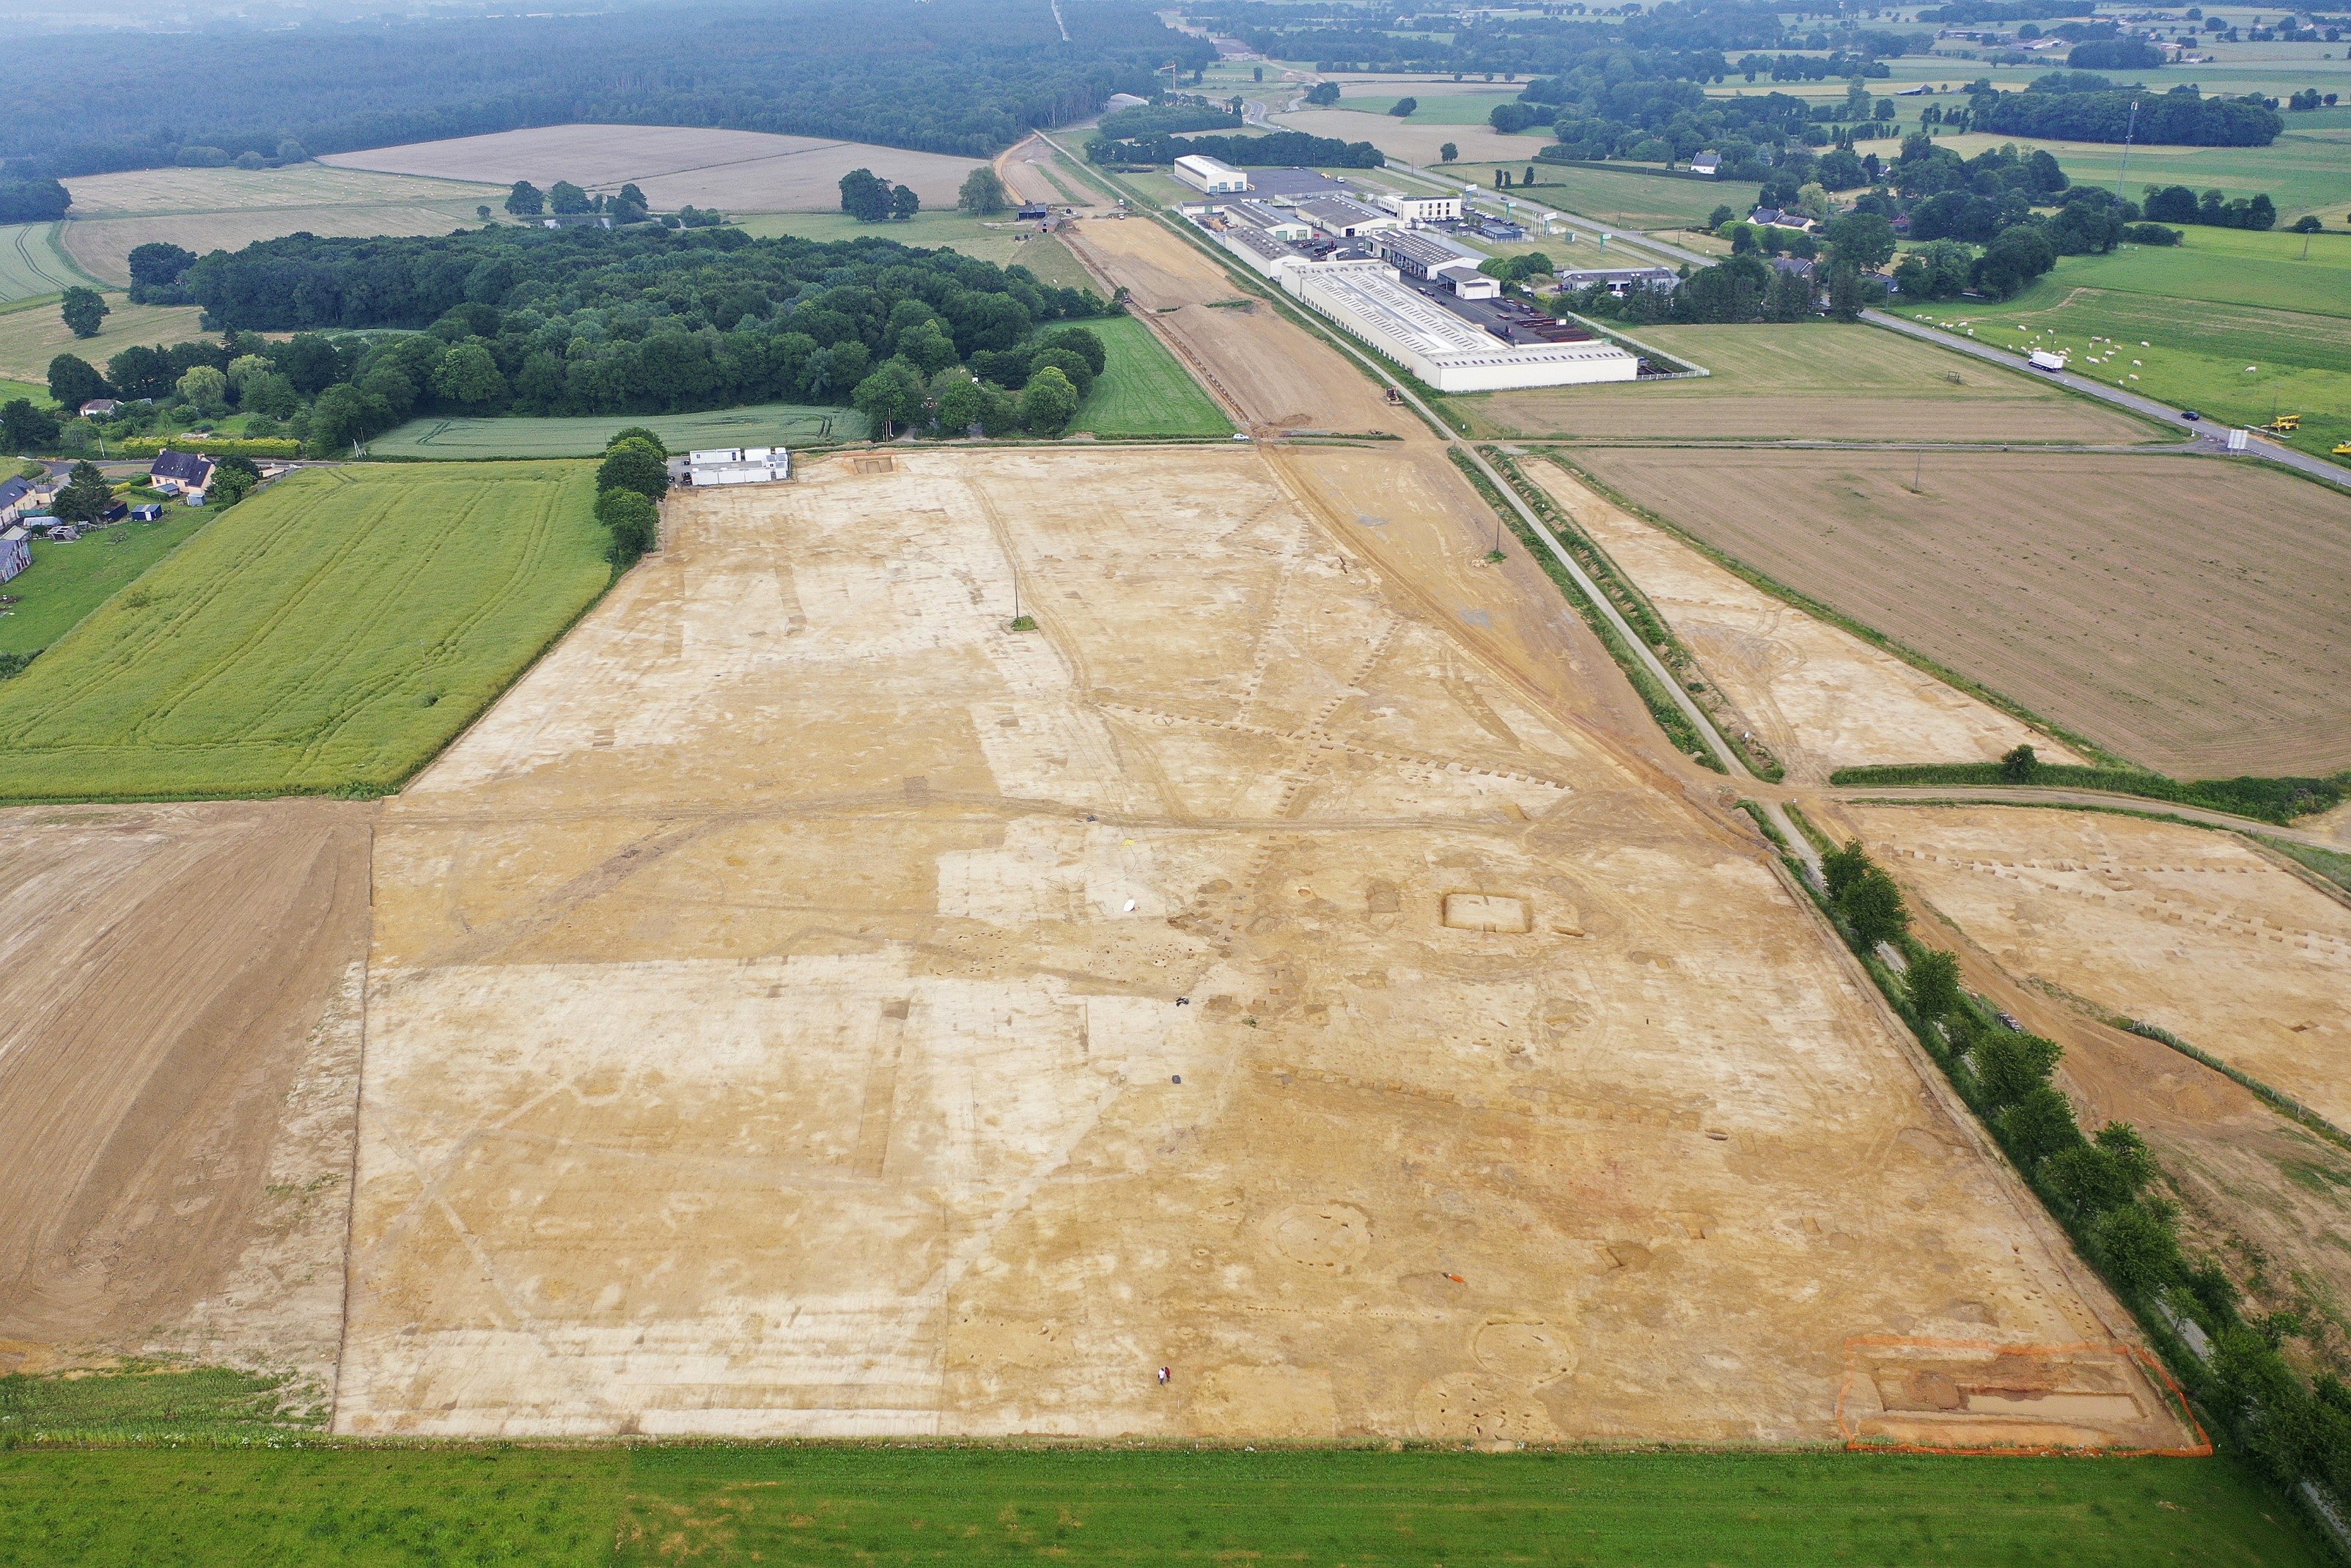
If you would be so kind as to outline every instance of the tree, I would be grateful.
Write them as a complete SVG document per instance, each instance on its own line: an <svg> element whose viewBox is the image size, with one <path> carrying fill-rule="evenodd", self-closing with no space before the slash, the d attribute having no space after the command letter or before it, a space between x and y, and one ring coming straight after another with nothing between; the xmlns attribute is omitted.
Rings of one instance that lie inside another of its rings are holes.
<svg viewBox="0 0 2351 1568"><path fill-rule="evenodd" d="M981 423L987 412L989 400L987 390L959 366L943 371L930 383L936 424L942 437L951 439L967 437L972 426Z"/></svg>
<svg viewBox="0 0 2351 1568"><path fill-rule="evenodd" d="M1399 99L1394 103L1388 112L1396 118L1407 118L1417 110L1417 98L1407 96Z"/></svg>
<svg viewBox="0 0 2351 1568"><path fill-rule="evenodd" d="M668 455L667 449L656 433L650 428L639 425L631 425L615 432L608 442L607 452L624 442L632 441L641 443L665 458Z"/></svg>
<svg viewBox="0 0 2351 1568"><path fill-rule="evenodd" d="M49 362L47 377L50 398L63 409L69 412L77 410L86 402L106 397L110 390L100 373L86 361L70 354L58 354Z"/></svg>
<svg viewBox="0 0 2351 1568"><path fill-rule="evenodd" d="M894 187L891 193L890 216L895 220L909 220L919 212L921 204L918 194L910 186L902 184Z"/></svg>
<svg viewBox="0 0 2351 1568"><path fill-rule="evenodd" d="M891 188L889 183L877 177L869 170L860 168L844 174L839 182L841 210L862 222L875 223L885 221L891 214Z"/></svg>
<svg viewBox="0 0 2351 1568"><path fill-rule="evenodd" d="M69 287L63 291L60 302L60 313L64 323L76 338L91 338L99 334L102 319L111 311L97 290L83 287Z"/></svg>
<svg viewBox="0 0 2351 1568"><path fill-rule="evenodd" d="M1033 372L1021 394L1019 403L1020 423L1039 434L1059 435L1075 415L1081 401L1076 387L1066 373L1059 367L1049 365Z"/></svg>
<svg viewBox="0 0 2351 1568"><path fill-rule="evenodd" d="M177 245L164 242L149 242L133 248L129 254L128 264L132 286L143 287L167 287L177 282L197 258L193 253Z"/></svg>
<svg viewBox="0 0 2351 1568"><path fill-rule="evenodd" d="M1841 848L1828 851L1822 857L1821 865L1825 890L1833 901L1838 900L1867 873L1873 865L1858 838L1850 841Z"/></svg>
<svg viewBox="0 0 2351 1568"><path fill-rule="evenodd" d="M2301 234L2314 234L2322 232L2324 226L2322 221L2314 215L2305 215L2295 222L2287 232Z"/></svg>
<svg viewBox="0 0 2351 1568"><path fill-rule="evenodd" d="M593 211L593 204L584 189L568 181L557 181L549 190L547 198L549 206L555 214L580 214Z"/></svg>
<svg viewBox="0 0 2351 1568"><path fill-rule="evenodd" d="M1906 978L1908 998L1913 1012L1923 1020L1938 1021L1958 1009L1960 999L1958 961L1954 954L1939 949L1922 950L1910 961Z"/></svg>
<svg viewBox="0 0 2351 1568"><path fill-rule="evenodd" d="M1874 214L1852 213L1833 219L1825 227L1824 237L1834 248L1838 259L1866 272L1882 267L1895 253L1896 243L1893 225L1886 217Z"/></svg>
<svg viewBox="0 0 2351 1568"><path fill-rule="evenodd" d="M1976 287L1993 298L2007 298L2053 267L2056 253L2046 238L2032 225L2018 225L2001 231L1974 264L1970 276Z"/></svg>
<svg viewBox="0 0 2351 1568"><path fill-rule="evenodd" d="M189 404L208 412L225 407L229 382L224 371L211 365L192 366L175 382L176 393Z"/></svg>
<svg viewBox="0 0 2351 1568"><path fill-rule="evenodd" d="M1449 163L1456 162L1458 156L1458 149L1457 144L1448 141L1441 144L1439 151L1441 162Z"/></svg>
<svg viewBox="0 0 2351 1568"><path fill-rule="evenodd" d="M852 395L851 405L866 416L879 439L888 440L895 434L895 426L914 424L920 419L926 400L925 384L916 370L905 360L894 358L885 361L857 384Z"/></svg>
<svg viewBox="0 0 2351 1568"><path fill-rule="evenodd" d="M92 464L83 460L74 465L66 486L56 496L52 507L54 515L62 520L72 522L97 522L112 503L111 489L99 469Z"/></svg>
<svg viewBox="0 0 2351 1568"><path fill-rule="evenodd" d="M258 468L250 459L240 455L230 455L217 459L207 491L208 505L224 507L235 505L259 485L260 477Z"/></svg>
<svg viewBox="0 0 2351 1568"><path fill-rule="evenodd" d="M2003 755L2000 764L2002 779L2006 783L2021 785L2032 783L2038 773L2041 766L2034 748L2030 744L2021 744Z"/></svg>
<svg viewBox="0 0 2351 1568"><path fill-rule="evenodd" d="M594 510L598 519L612 535L607 549L608 558L618 568L623 570L658 545L659 512L653 499L633 489L615 486L599 493Z"/></svg>
<svg viewBox="0 0 2351 1568"><path fill-rule="evenodd" d="M1996 1109L2019 1103L2033 1090L2047 1084L2062 1055L2062 1048L2043 1037L2004 1030L1987 1031L1971 1050L1979 1083L1985 1099Z"/></svg>
<svg viewBox="0 0 2351 1568"><path fill-rule="evenodd" d="M2187 1271L2173 1230L2143 1205L2135 1202L2112 1210L2099 1222L2094 1233L2111 1272L2126 1287L2144 1290L2171 1282Z"/></svg>
<svg viewBox="0 0 2351 1568"><path fill-rule="evenodd" d="M37 409L28 400L19 398L0 406L0 434L12 453L18 455L54 448L59 437L59 424L56 418L45 411Z"/></svg>
<svg viewBox="0 0 2351 1568"><path fill-rule="evenodd" d="M2029 1173L2050 1156L2081 1146L2084 1142L2074 1117L2071 1105L2061 1092L2045 1084L2029 1091L2000 1118L2000 1128L2012 1154Z"/></svg>
<svg viewBox="0 0 2351 1568"><path fill-rule="evenodd" d="M1718 231L1736 218L1737 214L1730 206L1724 204L1715 208L1707 220L1706 226L1708 231Z"/></svg>
<svg viewBox="0 0 2351 1568"><path fill-rule="evenodd" d="M1339 85L1334 82L1324 81L1315 85L1306 95L1306 103L1318 107L1327 107L1339 101L1341 94Z"/></svg>
<svg viewBox="0 0 2351 1568"><path fill-rule="evenodd" d="M1828 278L1829 313L1834 319L1848 323L1859 320L1869 296L1859 269L1841 258L1829 267Z"/></svg>
<svg viewBox="0 0 2351 1568"><path fill-rule="evenodd" d="M656 500L665 494L670 486L665 461L640 445L629 442L614 449L601 461L596 476L599 492L617 488L629 489Z"/></svg>
<svg viewBox="0 0 2351 1568"><path fill-rule="evenodd" d="M449 349L431 373L431 385L437 397L471 409L486 409L507 399L508 387L490 350L479 343L460 343Z"/></svg>
<svg viewBox="0 0 2351 1568"><path fill-rule="evenodd" d="M1252 82L1262 83L1264 79L1264 69L1262 66L1252 68Z"/></svg>
<svg viewBox="0 0 2351 1568"><path fill-rule="evenodd" d="M509 194L503 204L507 212L517 216L539 216L545 212L546 199L543 193L528 181L518 180L514 183Z"/></svg>
<svg viewBox="0 0 2351 1568"><path fill-rule="evenodd" d="M1907 932L1909 917L1897 884L1883 871L1874 866L1838 900L1838 906L1852 924L1856 939L1865 949L1898 939Z"/></svg>
<svg viewBox="0 0 2351 1568"><path fill-rule="evenodd" d="M1803 320L1811 312L1813 289L1810 281L1796 270L1775 271L1767 288L1762 306L1762 317L1766 322L1789 323Z"/></svg>
<svg viewBox="0 0 2351 1568"><path fill-rule="evenodd" d="M983 164L974 168L966 178L958 191L957 210L975 216L991 215L1006 210L1009 204L1007 192L1002 181L991 166Z"/></svg>

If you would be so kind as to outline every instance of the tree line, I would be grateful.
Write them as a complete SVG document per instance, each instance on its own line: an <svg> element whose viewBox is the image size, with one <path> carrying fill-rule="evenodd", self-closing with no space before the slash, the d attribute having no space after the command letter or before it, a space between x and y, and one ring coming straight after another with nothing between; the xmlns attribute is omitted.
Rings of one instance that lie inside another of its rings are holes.
<svg viewBox="0 0 2351 1568"><path fill-rule="evenodd" d="M1152 93L1156 71L1171 60L1196 68L1216 57L1207 41L1168 29L1137 0L1061 0L1071 41L1063 43L1050 0L933 0L880 16L852 0L783 0L754 9L735 0L703 1L589 14L350 23L337 19L256 34L231 25L169 34L16 35L11 51L20 67L0 108L0 154L12 174L59 177L172 164L185 147L270 156L289 134L315 152L329 152L575 121L713 127L856 140L966 156L987 156L1035 129L1097 113L1112 92ZM235 91L155 93L158 82L235 82Z"/></svg>
<svg viewBox="0 0 2351 1568"><path fill-rule="evenodd" d="M219 342L125 349L100 369L66 354L50 367L52 395L68 407L107 394L216 411L259 413L318 453L340 451L420 413L597 414L690 411L773 401L853 403L863 382L891 364L920 381L924 403L951 369L1007 392L1024 390L1040 356L1039 329L1103 315L1109 308L1088 291L1044 286L1028 270L869 237L824 244L794 238L754 240L733 229L690 231L499 228L436 238L350 239L289 237L199 259L187 283L224 337ZM104 431L116 437L137 434L162 414L131 402ZM360 337L347 328L421 328L394 336ZM1073 388L1102 370L1081 351ZM272 343L260 331L295 332Z"/></svg>
<svg viewBox="0 0 2351 1568"><path fill-rule="evenodd" d="M1370 141L1349 142L1292 131L1249 136L1203 135L1180 138L1165 134L1126 141L1097 136L1086 143L1088 160L1098 164L1165 164L1182 155L1194 154L1216 158L1236 166L1275 167L1309 166L1322 167L1377 168L1384 166L1384 155Z"/></svg>

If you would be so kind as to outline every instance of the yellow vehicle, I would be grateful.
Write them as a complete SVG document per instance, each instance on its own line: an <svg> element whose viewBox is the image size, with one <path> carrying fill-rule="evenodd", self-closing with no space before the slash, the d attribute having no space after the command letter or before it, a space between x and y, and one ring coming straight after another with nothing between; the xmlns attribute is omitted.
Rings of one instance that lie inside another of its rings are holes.
<svg viewBox="0 0 2351 1568"><path fill-rule="evenodd" d="M2351 457L2351 441L2337 444L2333 450L2332 455L2340 457Z"/></svg>
<svg viewBox="0 0 2351 1568"><path fill-rule="evenodd" d="M2297 432L2300 427L2302 416L2297 413L2276 415L2268 426L2261 427L2272 433L2283 434Z"/></svg>

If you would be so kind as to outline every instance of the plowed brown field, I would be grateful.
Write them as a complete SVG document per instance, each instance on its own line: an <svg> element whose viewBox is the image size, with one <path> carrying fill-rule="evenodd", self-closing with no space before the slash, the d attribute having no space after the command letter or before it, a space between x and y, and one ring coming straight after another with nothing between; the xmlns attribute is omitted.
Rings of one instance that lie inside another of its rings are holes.
<svg viewBox="0 0 2351 1568"><path fill-rule="evenodd" d="M1917 461L1910 453L1724 451L1704 454L1594 447L1576 459L1614 487L1701 540L2134 761L2179 778L2327 773L2351 766L2351 498L2264 467L2189 457L2029 454L1926 459L1921 495L1910 491Z"/></svg>
<svg viewBox="0 0 2351 1568"><path fill-rule="evenodd" d="M329 1394L340 1334L368 907L369 806L279 800L255 804L11 810L0 820L0 1371L120 1354L173 1353L204 1360L292 1369L309 1391Z"/></svg>
<svg viewBox="0 0 2351 1568"><path fill-rule="evenodd" d="M350 1433L1018 1433L1834 1440L1842 1430L1930 1441L2178 1442L2183 1432L2114 1356L2024 1352L1971 1404L1923 1398L1921 1379L2011 1347L2110 1342L2123 1320L1925 1080L1876 1006L1746 836L1690 810L1574 715L1573 674L1552 658L1489 659L1509 580L1435 568L1407 591L1290 492L1320 484L1247 449L840 457L787 486L673 499L670 543L385 814L380 835L353 1271L339 1426ZM1571 626L1556 597L1516 617ZM1035 632L1009 632L1016 578Z"/></svg>

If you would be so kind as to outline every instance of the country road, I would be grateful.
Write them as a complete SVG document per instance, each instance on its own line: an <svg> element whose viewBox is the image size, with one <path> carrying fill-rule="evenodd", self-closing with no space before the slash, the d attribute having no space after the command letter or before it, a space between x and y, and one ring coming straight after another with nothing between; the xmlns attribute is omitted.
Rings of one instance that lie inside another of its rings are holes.
<svg viewBox="0 0 2351 1568"><path fill-rule="evenodd" d="M2218 451L2228 426L2213 429L2200 422L2188 420L2171 405L2068 371L2032 371L2066 387L2174 427L2199 440L2204 450ZM1865 322L2012 369L2025 365L2022 356L1965 337L1877 310L1864 310ZM2323 459L2257 439L2243 455L2289 467L2331 485L2351 488L2351 471Z"/></svg>

